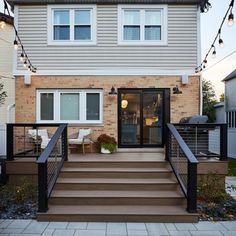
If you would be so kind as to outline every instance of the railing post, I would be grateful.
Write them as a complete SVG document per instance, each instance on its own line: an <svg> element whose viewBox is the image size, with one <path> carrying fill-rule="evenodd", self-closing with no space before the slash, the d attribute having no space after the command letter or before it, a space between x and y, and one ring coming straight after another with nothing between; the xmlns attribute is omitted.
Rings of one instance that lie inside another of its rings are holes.
<svg viewBox="0 0 236 236"><path fill-rule="evenodd" d="M14 160L13 150L14 148L14 141L13 132L14 134L13 129L13 124L7 124L7 146L6 144L7 150L7 160Z"/></svg>
<svg viewBox="0 0 236 236"><path fill-rule="evenodd" d="M227 142L228 137L227 124L224 124L220 125L220 160L227 160L228 154L227 148L228 149L227 145L228 141Z"/></svg>
<svg viewBox="0 0 236 236"><path fill-rule="evenodd" d="M65 162L66 161L68 160L68 144L67 129L67 124L66 127L63 132L62 135L62 148Z"/></svg>
<svg viewBox="0 0 236 236"><path fill-rule="evenodd" d="M197 164L195 163L190 163L188 160L188 165L187 182L187 211L190 213L196 213L197 211Z"/></svg>
<svg viewBox="0 0 236 236"><path fill-rule="evenodd" d="M47 161L44 163L39 163L38 166L38 212L46 212L48 209L48 195L47 178Z"/></svg>
<svg viewBox="0 0 236 236"><path fill-rule="evenodd" d="M170 135L169 128L166 124L166 127L165 132L166 130L165 139L165 160L168 161L169 161L170 155L169 156L170 148L170 142L169 144Z"/></svg>

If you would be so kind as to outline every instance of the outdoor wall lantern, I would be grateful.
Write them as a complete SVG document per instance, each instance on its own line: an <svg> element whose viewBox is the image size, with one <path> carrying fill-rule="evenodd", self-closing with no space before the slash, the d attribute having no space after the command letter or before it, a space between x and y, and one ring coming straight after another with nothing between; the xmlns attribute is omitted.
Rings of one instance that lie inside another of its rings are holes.
<svg viewBox="0 0 236 236"><path fill-rule="evenodd" d="M117 92L115 88L113 87L115 86L112 86L111 91L110 90L109 95L117 95Z"/></svg>
<svg viewBox="0 0 236 236"><path fill-rule="evenodd" d="M180 91L177 85L174 87L173 88L173 94L182 94L182 91Z"/></svg>

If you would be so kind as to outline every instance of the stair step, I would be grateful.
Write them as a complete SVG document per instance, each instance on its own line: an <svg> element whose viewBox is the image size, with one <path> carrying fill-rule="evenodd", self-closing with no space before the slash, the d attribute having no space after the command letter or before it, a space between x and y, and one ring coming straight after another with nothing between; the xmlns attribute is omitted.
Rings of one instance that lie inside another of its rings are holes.
<svg viewBox="0 0 236 236"><path fill-rule="evenodd" d="M165 178L152 178L154 179L146 178L118 178L58 178L56 184L54 188L56 190L175 190L179 187L177 182L175 179Z"/></svg>
<svg viewBox="0 0 236 236"><path fill-rule="evenodd" d="M92 161L88 161L87 159L83 160L78 159L80 160L75 160L66 162L64 163L64 167L69 168L67 167L90 168L150 168L163 168L170 167L169 163L165 161L144 161L140 162L136 161L121 161L115 160L109 161L111 160Z"/></svg>
<svg viewBox="0 0 236 236"><path fill-rule="evenodd" d="M104 191L98 190L96 191L92 190L88 191L84 190L54 190L51 195L50 200L50 204L83 205L101 205L99 204L108 205L134 205L138 204L149 205L181 205L185 203L185 199L183 195L179 192L175 191L117 191L111 190L113 191L103 190Z"/></svg>
<svg viewBox="0 0 236 236"><path fill-rule="evenodd" d="M40 221L88 221L93 222L91 221L118 222L170 222L175 223L179 222L186 223L190 222L193 223L198 222L198 214L193 214L187 213L184 206L167 206L145 205L98 205L94 206L88 205L50 205L47 213L38 213L36 218Z"/></svg>
<svg viewBox="0 0 236 236"><path fill-rule="evenodd" d="M79 168L67 167L63 167L60 173L60 177L85 178L85 177L90 178L88 177L95 178L128 178L132 177L141 178L154 178L167 177L171 176L172 172L170 169L166 168Z"/></svg>

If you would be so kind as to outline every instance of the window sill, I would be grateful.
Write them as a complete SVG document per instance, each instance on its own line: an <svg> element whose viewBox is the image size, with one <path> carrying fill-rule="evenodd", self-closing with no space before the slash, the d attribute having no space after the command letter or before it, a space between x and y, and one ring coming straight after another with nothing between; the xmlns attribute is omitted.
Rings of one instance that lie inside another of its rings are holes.
<svg viewBox="0 0 236 236"><path fill-rule="evenodd" d="M163 41L164 42L142 42L144 41L137 42L139 41L131 42L119 41L118 44L118 46L168 46L168 43Z"/></svg>
<svg viewBox="0 0 236 236"><path fill-rule="evenodd" d="M92 123L81 124L75 123L70 123L69 122L68 127L104 127L104 123L96 123L98 124Z"/></svg>
<svg viewBox="0 0 236 236"><path fill-rule="evenodd" d="M52 41L48 41L47 45L50 46L80 46L89 45L96 46L97 44L97 42L95 41L88 42L84 42L68 41L61 41L63 42L55 41L56 42Z"/></svg>

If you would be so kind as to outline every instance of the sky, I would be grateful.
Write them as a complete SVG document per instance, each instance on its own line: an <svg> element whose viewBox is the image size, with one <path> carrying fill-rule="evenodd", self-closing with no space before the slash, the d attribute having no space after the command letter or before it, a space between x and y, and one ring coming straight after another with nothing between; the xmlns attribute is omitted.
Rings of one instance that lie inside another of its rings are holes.
<svg viewBox="0 0 236 236"><path fill-rule="evenodd" d="M224 92L224 83L221 81L236 68L236 20L234 25L230 27L227 26L227 18L222 28L221 36L224 41L224 48L219 48L217 39L215 46L217 55L215 59L212 59L210 55L208 58L208 65L206 69L202 74L203 78L211 81L218 97ZM212 44L215 37L218 31L221 22L227 10L231 0L209 0L212 6L207 13L201 13L201 56L203 60L207 52ZM3 0L0 0L0 11L3 12ZM236 18L236 3L233 12ZM231 54L231 56L227 56Z"/></svg>

